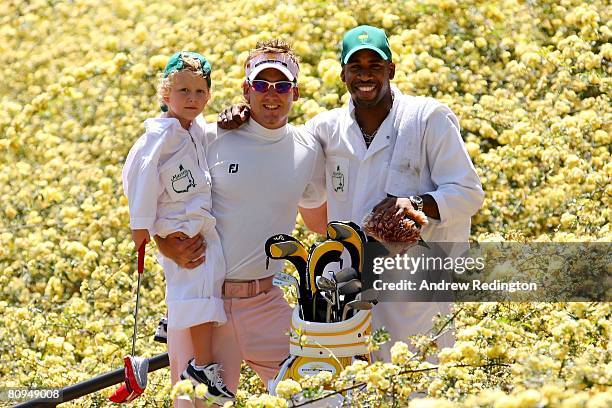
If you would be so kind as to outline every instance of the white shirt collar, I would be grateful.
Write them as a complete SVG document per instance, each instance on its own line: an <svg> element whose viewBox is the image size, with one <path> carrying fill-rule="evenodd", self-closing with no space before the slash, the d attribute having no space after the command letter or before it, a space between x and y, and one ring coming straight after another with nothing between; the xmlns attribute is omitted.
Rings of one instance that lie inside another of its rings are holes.
<svg viewBox="0 0 612 408"><path fill-rule="evenodd" d="M251 118L245 123L244 128L249 134L251 136L256 139L267 142L276 142L284 138L287 133L287 125L281 127L277 129L270 129L266 128Z"/></svg>

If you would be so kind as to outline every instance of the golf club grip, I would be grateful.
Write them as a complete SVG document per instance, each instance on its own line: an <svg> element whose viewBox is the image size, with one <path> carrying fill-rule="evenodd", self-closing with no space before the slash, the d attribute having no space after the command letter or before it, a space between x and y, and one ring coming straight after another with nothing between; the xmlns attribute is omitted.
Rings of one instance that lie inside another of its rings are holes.
<svg viewBox="0 0 612 408"><path fill-rule="evenodd" d="M145 250L146 246L146 242L143 242L139 249L138 250L138 259L137 263L138 271L139 274L143 274L144 270Z"/></svg>

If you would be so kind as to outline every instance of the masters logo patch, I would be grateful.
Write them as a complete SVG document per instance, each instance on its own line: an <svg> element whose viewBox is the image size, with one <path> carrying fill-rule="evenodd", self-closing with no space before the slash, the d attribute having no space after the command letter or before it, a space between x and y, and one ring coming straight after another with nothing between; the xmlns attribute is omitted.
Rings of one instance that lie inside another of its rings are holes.
<svg viewBox="0 0 612 408"><path fill-rule="evenodd" d="M189 191L189 189L196 186L193 176L190 170L184 168L182 164L179 167L179 173L172 176L171 181L174 192L179 193L184 193Z"/></svg>

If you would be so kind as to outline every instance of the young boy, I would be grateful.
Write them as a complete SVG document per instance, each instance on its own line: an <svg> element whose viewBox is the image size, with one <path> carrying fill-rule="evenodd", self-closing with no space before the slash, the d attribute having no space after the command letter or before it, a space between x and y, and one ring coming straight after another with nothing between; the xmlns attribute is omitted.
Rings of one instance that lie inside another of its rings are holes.
<svg viewBox="0 0 612 408"><path fill-rule="evenodd" d="M146 130L129 152L123 171L124 190L128 198L133 242L137 248L149 241L151 236L187 238L202 232L207 243L206 262L196 269L186 269L160 254L158 258L166 276L166 300L168 307L168 329L189 329L195 355L181 375L181 379L190 379L194 384L203 383L208 387L208 396L221 403L234 399L234 394L227 389L219 373L220 366L212 361L211 335L213 324L224 324L226 320L221 290L225 278L226 268L219 236L215 228L216 220L211 214L211 178L203 149L204 132L195 119L203 111L210 96L211 66L202 55L191 52L177 52L169 59L158 87L158 95L164 112L157 118L145 120Z"/></svg>

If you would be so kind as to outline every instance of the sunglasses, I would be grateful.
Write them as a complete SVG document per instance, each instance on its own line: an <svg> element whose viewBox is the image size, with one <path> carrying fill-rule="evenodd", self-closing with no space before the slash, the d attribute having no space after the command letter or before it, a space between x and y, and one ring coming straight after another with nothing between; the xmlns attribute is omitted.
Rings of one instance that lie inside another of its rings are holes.
<svg viewBox="0 0 612 408"><path fill-rule="evenodd" d="M261 93L267 93L271 86L277 93L281 94L285 94L291 91L292 88L296 85L290 81L283 81L271 82L264 80L253 80L248 83L254 91Z"/></svg>

